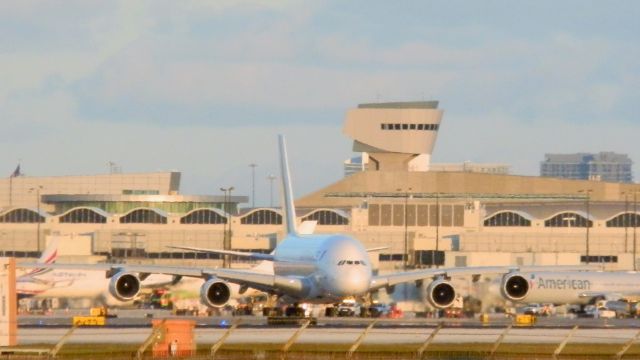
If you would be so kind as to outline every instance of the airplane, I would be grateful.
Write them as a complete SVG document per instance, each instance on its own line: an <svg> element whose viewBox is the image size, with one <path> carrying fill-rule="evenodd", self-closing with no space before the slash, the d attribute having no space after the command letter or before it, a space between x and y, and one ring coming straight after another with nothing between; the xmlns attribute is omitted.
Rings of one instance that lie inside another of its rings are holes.
<svg viewBox="0 0 640 360"><path fill-rule="evenodd" d="M366 249L359 240L344 234L300 234L296 227L295 212L285 138L280 134L279 141L283 203L286 227L286 237L268 254L216 249L207 249L184 246L171 246L173 248L224 255L232 255L254 260L261 260L268 265L268 271L245 270L188 266L139 265L129 264L96 264L92 265L70 264L54 264L46 266L53 268L66 268L107 271L109 279L108 290L116 298L124 302L133 298L140 292L141 280L154 272L179 277L196 277L204 280L200 290L200 299L203 304L212 307L222 307L232 298L231 284L238 284L240 294L251 288L271 294L285 302L302 303L335 304L346 298L358 298L367 299L371 293L384 288L391 293L397 284L414 282L421 292L421 298L440 309L450 307L456 299L456 291L450 280L451 276L462 276L486 274L504 274L514 271L524 271L529 268L516 266L497 266L427 269L374 275L368 254L381 248Z"/></svg>
<svg viewBox="0 0 640 360"><path fill-rule="evenodd" d="M610 271L541 271L537 272L513 272L504 275L501 280L501 293L504 298L513 302L572 304L580 305L593 304L598 300L621 300L640 299L640 273L634 272Z"/></svg>
<svg viewBox="0 0 640 360"><path fill-rule="evenodd" d="M52 240L47 247L37 262L39 266L21 275L16 277L16 292L19 299L28 298L42 299L55 298L83 298L94 299L105 305L122 305L121 301L116 301L108 290L109 281L104 270L98 270L56 269L45 266L56 263L58 255L58 241ZM155 274L143 280L142 286L146 288L152 288L174 284L176 280L174 277L162 274Z"/></svg>
<svg viewBox="0 0 640 360"><path fill-rule="evenodd" d="M16 291L19 299L32 296L39 292L43 291L46 286L44 282L36 281L38 275L52 270L44 268L39 268L34 268L27 271L19 271L16 277ZM53 240L41 255L41 257L37 260L36 264L53 264L57 259L58 254L57 249L57 240Z"/></svg>

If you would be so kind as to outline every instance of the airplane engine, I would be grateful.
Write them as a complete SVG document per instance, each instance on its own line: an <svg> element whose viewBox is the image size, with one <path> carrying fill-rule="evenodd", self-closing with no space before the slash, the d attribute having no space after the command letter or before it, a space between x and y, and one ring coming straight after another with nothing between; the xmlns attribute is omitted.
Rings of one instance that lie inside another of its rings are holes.
<svg viewBox="0 0 640 360"><path fill-rule="evenodd" d="M225 282L215 278L212 278L205 282L204 283L201 288L200 293L201 302L205 305L212 307L221 307L225 305L230 300L231 294L231 290L228 284Z"/></svg>
<svg viewBox="0 0 640 360"><path fill-rule="evenodd" d="M454 302L456 298L456 292L454 288L450 282L444 279L436 279L427 287L425 296L428 302L435 308L442 309L450 307Z"/></svg>
<svg viewBox="0 0 640 360"><path fill-rule="evenodd" d="M131 273L124 272L120 272L111 277L109 284L109 292L117 299L121 301L128 301L133 299L138 293L140 289L140 281L136 275Z"/></svg>
<svg viewBox="0 0 640 360"><path fill-rule="evenodd" d="M525 298L529 292L529 283L527 279L522 275L517 273L511 273L504 275L501 286L501 292L503 296L507 299L511 301L519 301Z"/></svg>

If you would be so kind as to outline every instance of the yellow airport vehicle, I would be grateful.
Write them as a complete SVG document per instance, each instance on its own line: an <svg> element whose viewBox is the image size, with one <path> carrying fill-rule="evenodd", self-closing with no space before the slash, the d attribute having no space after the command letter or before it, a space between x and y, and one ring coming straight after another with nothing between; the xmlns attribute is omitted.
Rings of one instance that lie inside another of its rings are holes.
<svg viewBox="0 0 640 360"><path fill-rule="evenodd" d="M536 320L536 319L535 315L527 314L517 314L515 318L516 325L521 326L526 326L535 324Z"/></svg>
<svg viewBox="0 0 640 360"><path fill-rule="evenodd" d="M90 316L105 317L107 317L107 309L104 307L95 307L90 309Z"/></svg>
<svg viewBox="0 0 640 360"><path fill-rule="evenodd" d="M106 322L106 319L108 315L106 307L95 307L90 309L90 316L74 316L72 321L74 326L104 326Z"/></svg>
<svg viewBox="0 0 640 360"><path fill-rule="evenodd" d="M479 318L482 323L485 324L489 322L489 315L486 313L482 313Z"/></svg>
<svg viewBox="0 0 640 360"><path fill-rule="evenodd" d="M74 316L73 319L73 325L76 326L104 326L106 322L105 321L106 318L102 316Z"/></svg>

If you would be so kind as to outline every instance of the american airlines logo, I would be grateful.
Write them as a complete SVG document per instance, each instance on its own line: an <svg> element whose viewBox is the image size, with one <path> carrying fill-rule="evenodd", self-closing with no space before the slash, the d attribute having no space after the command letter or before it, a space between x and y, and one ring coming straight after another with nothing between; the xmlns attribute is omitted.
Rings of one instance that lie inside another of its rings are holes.
<svg viewBox="0 0 640 360"><path fill-rule="evenodd" d="M577 279L566 278L562 279L545 279L541 277L536 278L532 273L530 283L538 289L545 289L564 290L568 289L573 290L590 290L591 286L591 282L589 280Z"/></svg>

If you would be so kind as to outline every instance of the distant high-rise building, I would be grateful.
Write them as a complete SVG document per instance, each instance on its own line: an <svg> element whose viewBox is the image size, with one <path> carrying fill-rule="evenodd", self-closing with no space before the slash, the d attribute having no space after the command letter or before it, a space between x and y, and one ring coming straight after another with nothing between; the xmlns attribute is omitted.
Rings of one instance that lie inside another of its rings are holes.
<svg viewBox="0 0 640 360"><path fill-rule="evenodd" d="M613 152L602 152L595 154L587 153L565 154L545 154L545 161L541 162L540 175L547 177L556 177L572 179L595 180L599 180L609 182L619 182L628 183L632 182L632 161L627 154L617 154Z"/></svg>

